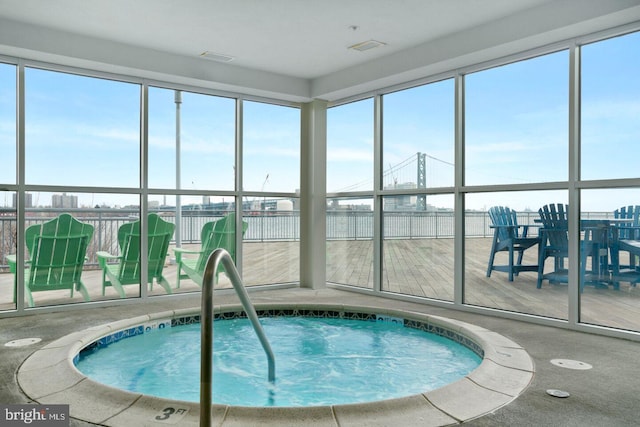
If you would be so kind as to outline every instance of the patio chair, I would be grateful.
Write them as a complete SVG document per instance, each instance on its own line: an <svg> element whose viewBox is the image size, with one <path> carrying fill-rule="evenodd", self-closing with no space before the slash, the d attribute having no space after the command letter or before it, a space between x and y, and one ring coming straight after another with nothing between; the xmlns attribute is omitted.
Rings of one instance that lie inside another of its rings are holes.
<svg viewBox="0 0 640 427"><path fill-rule="evenodd" d="M617 238L619 245L618 250L629 252L629 264L623 266L619 264L619 268L626 268L630 270L635 270L637 258L639 250L635 248L640 242L640 206L636 205L624 206L614 211L614 220L622 220L616 223ZM618 253L612 253L612 257L618 257Z"/></svg>
<svg viewBox="0 0 640 427"><path fill-rule="evenodd" d="M74 290L80 291L85 301L91 301L88 292L81 279L88 246L93 235L94 227L89 224L78 221L69 214L64 213L53 219L42 224L31 225L25 231L25 244L30 256L26 263L29 268L25 269L24 277L25 291L29 308L34 306L32 292L56 290L69 290L72 299ZM15 254L7 256L10 272L17 273L17 263ZM17 277L14 275L14 303L17 286Z"/></svg>
<svg viewBox="0 0 640 427"><path fill-rule="evenodd" d="M487 277L490 277L493 270L507 272L509 281L513 281L514 277L518 275L520 271L538 271L538 265L522 265L524 251L540 243L540 237L528 237L529 225L518 225L516 211L507 207L499 206L493 206L488 212L493 225L489 226L494 230L493 240L487 270ZM508 265L494 265L495 253L508 251ZM518 254L517 261L514 263L514 253Z"/></svg>
<svg viewBox="0 0 640 427"><path fill-rule="evenodd" d="M568 270L565 266L565 261L568 257L569 251L568 226L568 205L559 203L546 205L538 210L542 226L540 230L541 242L541 247L539 252L537 288L541 288L543 280L547 280L551 283L568 283ZM601 251L605 251L608 240L607 235L609 231L608 225L605 221L593 220L582 220L580 228L582 236L579 247L580 258L579 279L581 292L587 282L598 283L604 272L600 271L601 264L600 259ZM544 274L545 260L550 257L554 258L553 271ZM587 261L591 256L591 270L587 271Z"/></svg>
<svg viewBox="0 0 640 427"><path fill-rule="evenodd" d="M125 298L125 292L123 286L135 284L139 285L141 280L141 237L140 220L120 225L118 232L118 242L120 250L120 255L113 255L107 252L101 251L97 253L98 261L103 272L102 277L102 294L104 297L106 286L112 286L121 298ZM148 261L148 283L152 291L154 280L165 289L168 294L172 293L170 285L163 275L163 270L168 252L168 248L175 229L175 224L165 221L158 214L152 213L148 215L148 233L147 237Z"/></svg>
<svg viewBox="0 0 640 427"><path fill-rule="evenodd" d="M180 280L188 278L195 282L198 286L202 287L204 272L208 258L213 251L218 248L222 248L226 249L235 261L236 253L236 215L232 213L218 220L206 223L201 230L201 245L199 250L190 250L182 248L175 248L176 262L178 266L177 283L175 288L180 288ZM244 235L248 227L248 222L242 221L242 235ZM222 267L220 266L216 272L215 279L217 283L219 273ZM191 254L199 257L190 258L183 256Z"/></svg>
<svg viewBox="0 0 640 427"><path fill-rule="evenodd" d="M636 205L624 206L614 211L615 234L611 236L612 240L611 254L613 269L614 280L629 281L633 287L640 281L640 266L637 265L637 260L640 255L640 206ZM628 264L620 264L620 252L628 252Z"/></svg>

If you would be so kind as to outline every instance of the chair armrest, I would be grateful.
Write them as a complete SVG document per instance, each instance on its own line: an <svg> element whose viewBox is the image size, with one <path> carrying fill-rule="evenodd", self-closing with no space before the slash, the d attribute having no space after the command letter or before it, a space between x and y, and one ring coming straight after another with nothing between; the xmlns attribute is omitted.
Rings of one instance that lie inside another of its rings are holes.
<svg viewBox="0 0 640 427"><path fill-rule="evenodd" d="M203 252L200 250L192 250L181 248L173 248L176 258L176 263L180 264L182 257L183 254L200 254Z"/></svg>
<svg viewBox="0 0 640 427"><path fill-rule="evenodd" d="M9 266L9 270L10 272L15 274L17 269L16 266L17 262L16 255L6 255L6 258Z"/></svg>
<svg viewBox="0 0 640 427"><path fill-rule="evenodd" d="M498 229L502 228L505 229L514 229L517 235L518 233L518 229L522 229L521 236L519 237L527 237L528 231L529 231L529 227L539 227L539 225L528 225L530 224L522 225L510 225L502 224L500 225L490 225L489 227L493 229Z"/></svg>
<svg viewBox="0 0 640 427"><path fill-rule="evenodd" d="M108 261L111 260L121 259L121 256L119 256L113 255L105 251L97 251L96 255L98 259L99 266L104 269L105 268Z"/></svg>
<svg viewBox="0 0 640 427"><path fill-rule="evenodd" d="M176 253L194 254L198 254L202 252L201 250L192 250L181 248L173 248L173 251Z"/></svg>

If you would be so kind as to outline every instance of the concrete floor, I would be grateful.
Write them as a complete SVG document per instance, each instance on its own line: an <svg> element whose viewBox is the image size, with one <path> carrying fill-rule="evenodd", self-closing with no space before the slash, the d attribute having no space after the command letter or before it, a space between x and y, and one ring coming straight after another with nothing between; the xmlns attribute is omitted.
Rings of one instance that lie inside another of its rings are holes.
<svg viewBox="0 0 640 427"><path fill-rule="evenodd" d="M516 321L399 301L389 300L333 289L317 290L292 289L252 292L250 296L255 303L302 302L362 304L409 310L446 317L478 325L503 335L524 347L535 362L535 374L529 387L516 400L488 414L464 424L472 426L625 426L640 425L637 401L640 394L640 378L637 374L640 349L640 343L621 339L605 337ZM71 311L0 319L0 376L2 383L0 390L0 403L15 404L29 403L29 399L22 393L16 379L16 374L21 364L30 354L51 342L70 333L117 320L155 312L199 306L199 293L178 298L159 297L143 304L130 304L114 307L89 307ZM588 370L567 369L550 363L551 359L567 359L580 361L594 366ZM29 337L42 337L42 342L26 347L5 347L6 342ZM236 303L238 298L234 294L216 295L216 303ZM550 396L545 392L549 389L559 389L569 392L572 396L562 399ZM93 425L72 419L70 426L86 426ZM292 420L291 426L298 425Z"/></svg>

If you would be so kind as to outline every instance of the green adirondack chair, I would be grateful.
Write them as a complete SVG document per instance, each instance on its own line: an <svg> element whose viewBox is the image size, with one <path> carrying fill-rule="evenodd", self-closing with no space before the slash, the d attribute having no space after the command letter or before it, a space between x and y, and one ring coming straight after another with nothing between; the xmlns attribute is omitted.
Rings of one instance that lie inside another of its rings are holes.
<svg viewBox="0 0 640 427"><path fill-rule="evenodd" d="M178 266L178 275L176 288L180 288L180 279L188 278L195 282L198 286L202 286L204 272L208 258L213 251L218 248L222 248L226 249L235 261L236 251L235 237L236 221L236 216L232 213L216 221L209 222L204 225L201 232L201 248L198 250L191 250L180 248L175 248L176 262ZM243 220L242 227L242 234L244 235L248 227L248 223ZM198 255L198 258L187 258L182 255L191 254ZM218 275L222 267L220 266L216 272L215 278L218 279Z"/></svg>
<svg viewBox="0 0 640 427"><path fill-rule="evenodd" d="M120 249L120 255L113 255L107 252L101 251L97 253L98 261L103 272L102 279L102 294L104 297L106 287L111 286L115 289L121 298L125 298L125 292L123 286L127 285L140 284L141 260L141 239L140 220L124 224L118 229L118 241ZM154 280L165 289L168 294L172 293L169 283L162 274L168 250L175 228L175 224L166 221L156 214L151 212L148 216L148 283L152 291Z"/></svg>
<svg viewBox="0 0 640 427"><path fill-rule="evenodd" d="M25 262L28 266L24 274L25 291L29 308L34 306L32 292L69 289L72 298L74 290L80 291L85 301L90 301L89 293L81 280L87 249L93 235L94 226L81 222L65 213L47 222L30 226L25 231L25 242L30 258ZM17 272L16 255L9 255L7 258L10 270L13 274ZM14 276L14 303L18 277Z"/></svg>

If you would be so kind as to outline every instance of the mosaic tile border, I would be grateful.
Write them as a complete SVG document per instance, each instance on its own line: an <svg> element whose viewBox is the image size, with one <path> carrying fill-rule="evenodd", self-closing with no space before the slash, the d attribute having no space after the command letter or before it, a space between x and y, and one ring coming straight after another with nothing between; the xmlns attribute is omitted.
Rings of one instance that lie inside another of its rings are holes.
<svg viewBox="0 0 640 427"><path fill-rule="evenodd" d="M480 345L468 337L445 327L427 322L407 319L382 314L362 312L319 309L304 309L293 308L289 309L272 309L256 310L258 317L303 317L328 318L392 323L434 334L449 339L470 349L480 357L484 359L484 350ZM74 364L85 354L89 353L123 339L169 327L194 324L200 323L201 315L190 315L181 317L160 320L139 325L110 334L95 341L84 347L74 359ZM244 310L214 313L214 320L230 320L248 318Z"/></svg>

